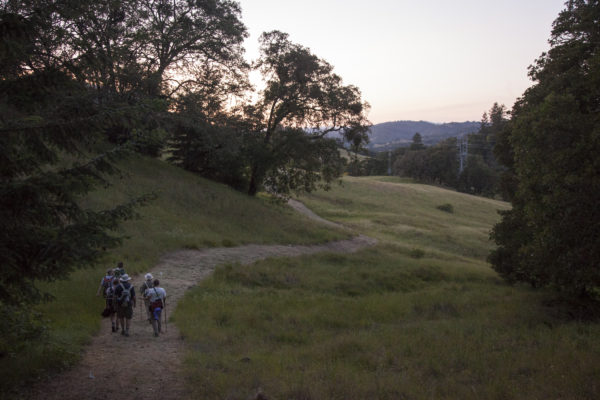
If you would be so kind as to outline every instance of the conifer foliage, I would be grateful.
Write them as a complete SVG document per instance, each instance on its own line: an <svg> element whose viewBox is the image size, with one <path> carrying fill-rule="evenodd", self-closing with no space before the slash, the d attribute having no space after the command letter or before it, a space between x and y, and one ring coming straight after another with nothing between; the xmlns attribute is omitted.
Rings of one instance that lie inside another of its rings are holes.
<svg viewBox="0 0 600 400"><path fill-rule="evenodd" d="M511 192L513 209L502 213L503 219L493 230L492 237L499 246L489 257L494 268L509 281L524 281L536 286L550 286L578 297L597 297L600 286L600 166L600 47L600 2L596 0L571 0L555 21L550 40L551 48L547 54L542 54L528 72L535 83L514 105L511 121L498 139L500 145L496 147L497 158L509 168L507 182L514 182Z"/></svg>
<svg viewBox="0 0 600 400"><path fill-rule="evenodd" d="M100 104L90 88L74 79L57 66L31 68L35 64L36 34L42 21L4 12L0 17L1 41L0 119L0 219L2 223L0 246L0 262L2 266L0 277L0 305L16 307L37 302L44 296L36 288L36 281L49 281L65 277L74 269L89 265L101 255L103 250L117 244L120 239L111 233L122 220L132 217L136 205L144 202L147 198L140 198L107 210L95 211L81 208L81 197L96 187L107 184L105 177L116 171L111 162L124 152L119 148L98 152L97 142L107 125L119 119L109 107Z"/></svg>

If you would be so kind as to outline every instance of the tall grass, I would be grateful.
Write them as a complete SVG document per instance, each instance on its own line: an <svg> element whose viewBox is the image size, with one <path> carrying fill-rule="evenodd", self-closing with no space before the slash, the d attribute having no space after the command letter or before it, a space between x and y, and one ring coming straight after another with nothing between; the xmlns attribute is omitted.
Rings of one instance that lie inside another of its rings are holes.
<svg viewBox="0 0 600 400"><path fill-rule="evenodd" d="M189 346L185 372L194 398L247 399L259 391L274 399L544 399L548 398L599 399L600 349L598 324L572 321L564 310L548 305L549 294L503 283L484 261L488 249L487 232L497 218L496 209L506 209L506 204L426 186L370 178L348 179L341 188L302 199L322 216L353 226L357 231L379 237L381 245L352 255L326 254L290 259L269 259L250 266L228 265L218 268L213 276L188 294L179 305L174 317ZM451 203L454 213L447 213L436 207Z"/></svg>
<svg viewBox="0 0 600 400"><path fill-rule="evenodd" d="M290 243L309 244L348 237L348 233L313 223L284 205L273 203L265 198L251 198L222 185L205 180L159 160L135 157L119 164L124 176L115 179L111 188L98 190L82 201L88 208L108 208L137 196L153 192L157 194L157 199L139 210L139 218L125 223L117 234L125 237L122 247L107 252L102 262L75 272L62 280L49 284L39 284L57 298L53 302L36 307L41 313L49 329L46 339L38 343L31 343L24 352L0 357L0 388L12 387L29 379L54 373L78 360L81 348L100 327L100 312L104 306L103 300L95 294L105 270L123 260L128 274L136 274L151 269L163 253L182 248L199 249L209 247L231 246L252 243Z"/></svg>
<svg viewBox="0 0 600 400"><path fill-rule="evenodd" d="M412 183L396 178L382 177L380 178L345 178L343 186L333 188L331 192L319 192L303 198L308 207L324 218L340 222L363 233L405 246L416 246L444 257L456 257L482 259L486 257L492 245L488 239L490 228L498 219L497 210L508 209L507 203L485 198L468 195L432 186ZM452 206L452 214L441 210L439 206Z"/></svg>

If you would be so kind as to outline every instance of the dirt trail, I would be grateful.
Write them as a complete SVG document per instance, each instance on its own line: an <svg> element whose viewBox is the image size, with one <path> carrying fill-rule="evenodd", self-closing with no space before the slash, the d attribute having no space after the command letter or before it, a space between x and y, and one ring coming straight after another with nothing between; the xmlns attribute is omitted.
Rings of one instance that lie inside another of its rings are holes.
<svg viewBox="0 0 600 400"><path fill-rule="evenodd" d="M180 370L185 351L184 344L179 332L174 324L168 324L167 331L157 338L152 335L152 328L142 315L142 309L138 300L138 307L135 311L129 338L116 333L111 333L110 320L104 318L101 330L85 350L81 362L73 368L47 381L34 386L25 396L29 399L162 399L188 399ZM212 272L217 265L234 262L249 264L265 258L296 256L321 252L353 252L376 243L375 239L361 235L352 239L311 246L289 245L250 245L227 248L214 248L202 250L182 250L165 255L151 271L167 292L167 314L173 310L188 288L200 281ZM290 206L308 216L329 224L335 224L317 216L299 202L290 200ZM138 275L132 280L136 291L143 281L143 275Z"/></svg>

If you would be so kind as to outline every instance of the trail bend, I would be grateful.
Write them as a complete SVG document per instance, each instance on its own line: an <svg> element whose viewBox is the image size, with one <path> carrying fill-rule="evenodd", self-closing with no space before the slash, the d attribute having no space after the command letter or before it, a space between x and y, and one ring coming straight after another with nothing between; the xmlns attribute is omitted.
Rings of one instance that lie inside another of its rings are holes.
<svg viewBox="0 0 600 400"><path fill-rule="evenodd" d="M31 387L24 397L31 400L86 399L147 399L176 400L189 398L181 370L186 348L177 327L173 324L166 325L167 331L157 338L152 335L152 329L145 317L139 302L134 314L129 338L111 331L110 319L106 318L102 322L101 330L84 350L81 361L74 367L52 378ZM198 250L180 250L164 255L150 272L160 280L168 295L166 312L170 313L175 308L187 289L195 285L211 273L218 265L235 262L248 264L271 257L291 257L322 252L350 253L375 244L376 239L361 235L350 239L315 245L246 245L237 247L213 248ZM327 224L341 226L319 217L298 201L290 200L290 206L308 216ZM143 281L143 274L132 279L136 291Z"/></svg>

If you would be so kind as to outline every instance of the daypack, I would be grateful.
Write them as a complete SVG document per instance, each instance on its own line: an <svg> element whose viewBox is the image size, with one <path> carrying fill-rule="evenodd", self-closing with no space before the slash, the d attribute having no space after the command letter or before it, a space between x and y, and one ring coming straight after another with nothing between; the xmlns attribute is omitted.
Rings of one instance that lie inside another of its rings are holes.
<svg viewBox="0 0 600 400"><path fill-rule="evenodd" d="M150 305L150 311L154 311L157 308L163 308L163 303L162 299L155 288L153 288L155 293L159 298L153 301Z"/></svg>
<svg viewBox="0 0 600 400"><path fill-rule="evenodd" d="M152 286L147 282L149 281L145 281L140 288L140 291L141 295L144 295L146 291L146 290L151 289L153 288L153 284Z"/></svg>
<svg viewBox="0 0 600 400"><path fill-rule="evenodd" d="M112 281L113 283L114 276L109 275L104 277L102 281L102 284L104 297L106 297L106 293L108 289L112 286Z"/></svg>
<svg viewBox="0 0 600 400"><path fill-rule="evenodd" d="M120 306L123 307L128 307L130 303L131 299L131 291L132 287L130 284L129 288L125 288L122 284L118 285L121 286L123 290L122 291L118 300Z"/></svg>
<svg viewBox="0 0 600 400"><path fill-rule="evenodd" d="M111 304L113 303L114 297L115 288L112 285L108 288L107 288L104 294L108 302Z"/></svg>
<svg viewBox="0 0 600 400"><path fill-rule="evenodd" d="M115 268L113 271L114 277L118 279L119 278L126 273L124 268Z"/></svg>

